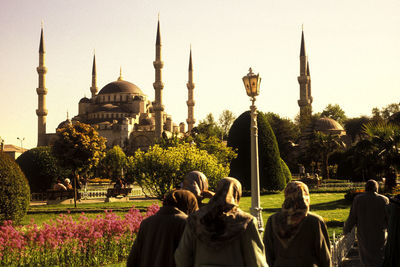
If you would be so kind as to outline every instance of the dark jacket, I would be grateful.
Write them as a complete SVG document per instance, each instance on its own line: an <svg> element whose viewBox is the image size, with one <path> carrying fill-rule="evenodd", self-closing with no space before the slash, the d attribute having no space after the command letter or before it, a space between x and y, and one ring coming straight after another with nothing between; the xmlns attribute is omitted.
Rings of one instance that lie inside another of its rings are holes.
<svg viewBox="0 0 400 267"><path fill-rule="evenodd" d="M187 215L173 206L164 206L154 215L142 221L141 225L127 262L127 266L144 267L172 267L176 266L174 259L174 252L178 245L185 227Z"/></svg>

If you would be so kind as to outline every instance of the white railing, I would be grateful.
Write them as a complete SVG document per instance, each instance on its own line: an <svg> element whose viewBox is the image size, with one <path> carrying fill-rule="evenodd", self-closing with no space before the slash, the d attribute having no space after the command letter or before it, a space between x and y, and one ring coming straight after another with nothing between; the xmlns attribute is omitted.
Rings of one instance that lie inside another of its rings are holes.
<svg viewBox="0 0 400 267"><path fill-rule="evenodd" d="M109 188L113 188L113 186L111 185L90 185L85 188L79 189L78 188L78 193L80 193L81 197L82 200L99 199L103 199L107 198L107 191ZM132 188L131 192L126 196L128 197L145 197L145 195L142 190L142 188L136 185L131 185L130 188ZM45 192L43 193L32 193L31 196L31 200L34 201L46 201L47 199L47 193Z"/></svg>
<svg viewBox="0 0 400 267"><path fill-rule="evenodd" d="M336 239L335 234L334 232L331 244L331 248L332 266L334 267L338 267L354 244L356 237L356 231L354 227L353 229L349 234L345 235L342 235Z"/></svg>

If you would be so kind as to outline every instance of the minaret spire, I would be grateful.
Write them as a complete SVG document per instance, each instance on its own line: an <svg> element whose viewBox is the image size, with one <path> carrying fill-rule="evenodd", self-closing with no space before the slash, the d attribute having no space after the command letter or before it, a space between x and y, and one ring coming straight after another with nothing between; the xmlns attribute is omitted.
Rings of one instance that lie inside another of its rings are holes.
<svg viewBox="0 0 400 267"><path fill-rule="evenodd" d="M188 109L188 117L186 121L187 121L188 127L188 133L189 131L190 133L193 128L196 121L194 118L194 107L195 103L193 93L193 89L195 88L195 84L193 82L193 75L192 56L192 50L190 46L189 64L188 71L188 80L187 84L188 92L188 99L187 103Z"/></svg>
<svg viewBox="0 0 400 267"><path fill-rule="evenodd" d="M120 66L120 75L118 79L118 81L122 81L123 80L122 73L122 66Z"/></svg>
<svg viewBox="0 0 400 267"><path fill-rule="evenodd" d="M311 121L312 108L311 103L312 105L311 88L310 81L309 66L305 48L304 34L303 25L302 28L301 40L300 53L300 76L298 76L298 80L300 87L300 99L298 100L298 104L300 108L300 126L302 133L307 126Z"/></svg>
<svg viewBox="0 0 400 267"><path fill-rule="evenodd" d="M97 79L96 64L95 51L93 57L92 74L92 84L90 88L90 89L92 96L92 100L97 94L98 90L97 83Z"/></svg>
<svg viewBox="0 0 400 267"><path fill-rule="evenodd" d="M163 117L164 107L162 103L162 91L164 87L162 80L162 69L164 64L161 58L161 47L162 47L161 43L160 24L160 20L158 19L157 27L156 44L156 57L153 63L155 70L155 81L153 84L155 91L155 99L153 109L155 113L155 138L162 138L163 127L164 123L163 122Z"/></svg>
<svg viewBox="0 0 400 267"><path fill-rule="evenodd" d="M46 140L46 118L48 111L46 108L46 100L47 90L45 87L45 74L47 73L47 69L45 66L45 50L43 30L43 25L42 23L39 50L39 66L37 67L38 77L38 88L36 89L38 96L38 108L36 111L38 118L38 146L43 146L47 145Z"/></svg>

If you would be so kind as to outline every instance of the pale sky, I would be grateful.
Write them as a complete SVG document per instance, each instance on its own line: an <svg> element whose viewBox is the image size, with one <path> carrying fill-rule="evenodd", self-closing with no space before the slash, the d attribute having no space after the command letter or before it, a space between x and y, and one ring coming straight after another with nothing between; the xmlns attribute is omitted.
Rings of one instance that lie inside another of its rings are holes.
<svg viewBox="0 0 400 267"><path fill-rule="evenodd" d="M372 107L382 107L400 100L400 0L304 0L261 0L257 1L233 0L160 0L156 1L148 0L0 0L0 135L7 144L21 145L17 137L25 138L23 145L26 149L37 145L37 96L38 76L37 71L41 21L44 20L44 30L47 73L46 77L47 99L47 133L54 133L58 124L66 118L67 109L71 117L77 115L79 99L90 94L92 58L95 48L99 90L108 83L117 80L121 66L124 79L138 85L146 95L153 99L155 44L157 17L160 12L162 47L164 66L163 73L165 110L178 123L187 119L187 76L189 49L192 44L195 90L195 117L198 122L211 112L216 119L224 109L229 109L237 116L249 109L250 101L246 94L241 78L246 75L250 66L262 77L261 90L256 103L260 111L275 113L293 119L298 112L299 87L298 83L301 25L304 24L306 48L309 58L312 84L313 112L320 112L329 104L339 104L349 117L371 114Z"/></svg>

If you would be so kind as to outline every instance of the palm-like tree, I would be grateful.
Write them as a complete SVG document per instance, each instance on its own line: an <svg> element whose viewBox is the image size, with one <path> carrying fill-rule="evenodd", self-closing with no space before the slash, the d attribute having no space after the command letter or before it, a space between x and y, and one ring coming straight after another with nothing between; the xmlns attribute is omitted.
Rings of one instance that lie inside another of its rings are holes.
<svg viewBox="0 0 400 267"><path fill-rule="evenodd" d="M314 159L318 162L321 162L323 167L322 177L329 178L329 157L335 152L344 148L345 146L344 142L340 138L339 134L325 134L319 131L315 131L309 141L309 147L308 152L310 155L314 155Z"/></svg>
<svg viewBox="0 0 400 267"><path fill-rule="evenodd" d="M372 122L368 123L363 127L363 131L368 135L368 140L373 151L374 157L378 160L377 164L382 168L381 170L385 172L391 168L396 168L397 170L400 166L400 126L382 121L378 122ZM395 177L391 176L393 177L388 179L394 179L394 181L387 181L391 184L396 184Z"/></svg>

